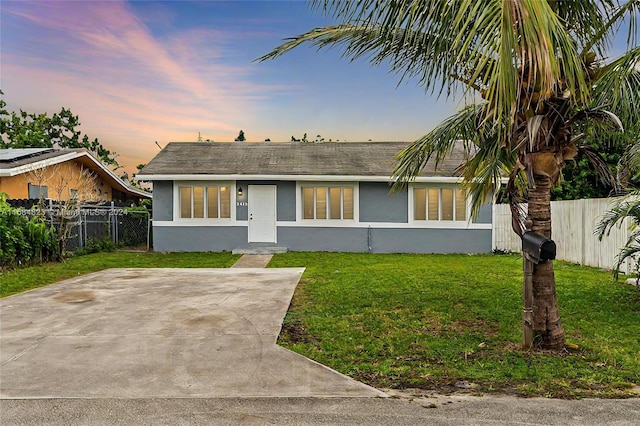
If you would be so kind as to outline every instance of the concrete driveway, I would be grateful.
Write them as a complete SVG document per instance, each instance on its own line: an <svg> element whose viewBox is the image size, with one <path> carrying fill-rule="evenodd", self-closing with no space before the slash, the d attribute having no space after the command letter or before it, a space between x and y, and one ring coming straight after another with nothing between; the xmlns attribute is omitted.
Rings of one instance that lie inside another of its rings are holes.
<svg viewBox="0 0 640 426"><path fill-rule="evenodd" d="M0 399L42 398L171 398L252 397L381 397L383 393L276 345L280 327L303 268L263 269L112 269L83 276L0 300Z"/></svg>

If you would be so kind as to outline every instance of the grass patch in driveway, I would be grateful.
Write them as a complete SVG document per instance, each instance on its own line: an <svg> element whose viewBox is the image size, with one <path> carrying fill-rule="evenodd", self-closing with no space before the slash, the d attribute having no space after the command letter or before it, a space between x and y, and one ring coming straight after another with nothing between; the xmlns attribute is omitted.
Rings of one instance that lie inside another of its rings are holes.
<svg viewBox="0 0 640 426"><path fill-rule="evenodd" d="M87 255L72 257L63 262L55 263L48 263L36 266L0 272L0 297L4 297L73 277L110 268L223 268L230 267L239 259L241 255L233 255L229 252L215 253L167 253L145 252L102 252Z"/></svg>
<svg viewBox="0 0 640 426"><path fill-rule="evenodd" d="M637 396L640 383L640 293L633 287L614 281L610 272L555 261L556 277L560 311L568 342L580 345L580 350L560 353L523 351L520 347L521 321L522 262L518 255L402 255L323 253L288 253L274 256L269 267L307 267L296 291L279 340L279 344L377 388L415 388L444 392L503 392L526 396L541 396L563 398Z"/></svg>

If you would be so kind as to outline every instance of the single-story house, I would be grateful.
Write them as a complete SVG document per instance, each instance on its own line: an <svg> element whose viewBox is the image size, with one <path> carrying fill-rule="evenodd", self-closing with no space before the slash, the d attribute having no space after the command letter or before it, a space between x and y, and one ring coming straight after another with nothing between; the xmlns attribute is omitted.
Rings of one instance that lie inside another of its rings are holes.
<svg viewBox="0 0 640 426"><path fill-rule="evenodd" d="M169 144L139 172L137 179L152 181L154 198L153 221L154 248L158 251L228 251L240 248L267 246L286 248L292 251L334 251L390 253L419 253L490 252L492 248L492 211L490 205L484 206L476 219L470 219L470 203L455 171L464 159L462 150L455 150L437 169L427 166L422 174L402 192L390 193L391 175L397 153L409 144L402 142L251 143L174 142Z"/></svg>
<svg viewBox="0 0 640 426"><path fill-rule="evenodd" d="M0 193L7 193L10 199L50 199L58 201L67 199L81 193L81 186L87 186L86 179L82 178L84 172L90 172L93 198L105 201L116 201L122 203L138 205L142 199L151 199L151 194L145 191L133 188L123 181L85 149L23 148L21 149L0 149Z"/></svg>

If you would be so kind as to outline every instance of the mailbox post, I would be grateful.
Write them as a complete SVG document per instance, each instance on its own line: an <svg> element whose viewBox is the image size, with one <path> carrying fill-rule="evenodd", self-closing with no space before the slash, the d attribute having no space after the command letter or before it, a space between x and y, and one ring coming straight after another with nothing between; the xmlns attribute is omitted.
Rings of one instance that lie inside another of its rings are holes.
<svg viewBox="0 0 640 426"><path fill-rule="evenodd" d="M523 285L523 347L528 349L532 347L533 343L533 283L532 279L534 264L554 260L556 255L556 246L554 241L532 231L526 231L522 237L523 269L524 274Z"/></svg>
<svg viewBox="0 0 640 426"><path fill-rule="evenodd" d="M523 329L522 343L524 349L531 349L533 342L533 285L532 278L534 263L530 260L528 260L526 254L523 258L523 307L522 318L523 324L522 331Z"/></svg>

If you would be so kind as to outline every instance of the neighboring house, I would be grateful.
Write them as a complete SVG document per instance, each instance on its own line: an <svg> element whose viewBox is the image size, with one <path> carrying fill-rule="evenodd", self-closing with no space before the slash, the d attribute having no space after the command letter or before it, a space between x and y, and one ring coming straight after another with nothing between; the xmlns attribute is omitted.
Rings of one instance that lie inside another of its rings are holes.
<svg viewBox="0 0 640 426"><path fill-rule="evenodd" d="M408 189L397 193L390 193L390 179L396 154L409 144L396 142L336 143L237 143L170 143L138 174L137 179L152 181L154 198L153 221L154 247L156 251L221 251L255 246L284 247L292 251L390 252L418 253L490 252L492 248L491 205L484 206L476 220L470 220L470 204L459 184L462 179L453 175L463 159L462 152L457 150L435 170L429 165Z"/></svg>
<svg viewBox="0 0 640 426"><path fill-rule="evenodd" d="M83 173L92 175L92 200L114 201L130 204L138 204L143 199L150 199L152 194L131 187L124 182L86 150L80 149L27 148L23 149L0 149L0 193L7 193L10 199L36 199L40 198L58 200L64 200L73 197L84 183L81 177Z"/></svg>

